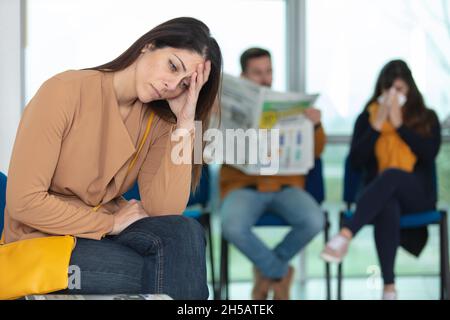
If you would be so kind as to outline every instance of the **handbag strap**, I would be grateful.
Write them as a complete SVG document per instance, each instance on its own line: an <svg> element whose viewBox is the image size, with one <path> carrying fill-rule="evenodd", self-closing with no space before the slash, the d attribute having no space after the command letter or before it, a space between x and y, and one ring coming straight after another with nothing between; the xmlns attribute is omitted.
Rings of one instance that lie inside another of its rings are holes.
<svg viewBox="0 0 450 320"><path fill-rule="evenodd" d="M144 144L150 132L150 131L154 116L154 115L153 111L149 117L144 135L140 143L137 151L134 157L129 166L127 171L127 175L128 175L134 166Z"/></svg>
<svg viewBox="0 0 450 320"><path fill-rule="evenodd" d="M152 112L149 117L147 124L146 129L138 147L138 149L134 157L130 163L128 169L127 168L127 173L124 179L125 182L126 178L133 168L140 153L142 148L145 143L150 132L151 127L154 117L154 112ZM102 204L100 203L92 209L95 212L100 208Z"/></svg>

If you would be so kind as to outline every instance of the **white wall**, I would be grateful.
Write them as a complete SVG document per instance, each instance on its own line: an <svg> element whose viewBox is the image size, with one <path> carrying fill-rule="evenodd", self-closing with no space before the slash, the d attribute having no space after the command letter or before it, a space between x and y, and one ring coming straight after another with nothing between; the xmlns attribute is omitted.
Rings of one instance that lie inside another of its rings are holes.
<svg viewBox="0 0 450 320"><path fill-rule="evenodd" d="M16 0L0 0L0 171L7 173L11 153L17 128L20 118L22 106L22 86L21 77L22 73L21 26L21 7L22 1Z"/></svg>

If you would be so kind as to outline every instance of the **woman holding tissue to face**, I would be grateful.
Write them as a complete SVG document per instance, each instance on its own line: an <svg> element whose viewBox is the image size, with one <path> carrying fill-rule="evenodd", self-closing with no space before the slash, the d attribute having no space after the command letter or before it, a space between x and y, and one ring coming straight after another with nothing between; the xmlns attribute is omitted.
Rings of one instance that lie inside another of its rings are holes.
<svg viewBox="0 0 450 320"><path fill-rule="evenodd" d="M411 72L406 63L398 59L388 63L382 70L377 82L374 94L357 120L354 129L349 157L353 168L364 170L365 186L358 199L355 213L351 220L327 244L321 254L322 258L330 262L341 262L352 239L364 225L373 223L376 247L381 267L384 284L383 299L397 299L394 269L396 251L400 245L417 257L427 242L427 228L400 230L400 215L411 214L434 209L437 197L433 179L433 166L440 147L441 140L440 125L435 112L425 106L423 98L416 85Z"/></svg>

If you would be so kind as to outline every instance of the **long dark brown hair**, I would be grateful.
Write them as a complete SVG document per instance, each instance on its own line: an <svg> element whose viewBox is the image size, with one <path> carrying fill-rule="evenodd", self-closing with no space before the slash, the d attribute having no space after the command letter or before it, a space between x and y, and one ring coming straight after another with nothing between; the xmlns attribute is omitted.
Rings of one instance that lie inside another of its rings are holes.
<svg viewBox="0 0 450 320"><path fill-rule="evenodd" d="M406 102L402 109L403 117L403 121L405 125L420 134L425 136L431 134L431 129L433 125L437 121L436 114L425 106L424 99L417 86L412 75L412 73L406 62L399 60L392 60L383 67L377 80L374 93L365 108L367 109L371 104L375 102L382 93L392 87L395 80L400 79L404 81L408 85L409 89Z"/></svg>
<svg viewBox="0 0 450 320"><path fill-rule="evenodd" d="M169 47L188 50L199 54L207 60L211 60L211 71L208 80L201 89L198 99L196 109L195 120L202 121L203 128L208 128L212 108L219 91L222 69L222 56L220 48L217 42L210 34L209 28L202 22L194 18L186 17L180 17L165 22L152 29L141 37L116 59L102 65L88 69L109 72L114 72L122 70L134 63L141 53L141 51L147 44L152 44L154 49L159 49ZM159 116L166 121L172 123L176 123L176 116L171 110L166 100L157 100L149 103L149 107ZM195 190L199 182L201 174L201 164L194 164L192 171L192 182L191 189Z"/></svg>

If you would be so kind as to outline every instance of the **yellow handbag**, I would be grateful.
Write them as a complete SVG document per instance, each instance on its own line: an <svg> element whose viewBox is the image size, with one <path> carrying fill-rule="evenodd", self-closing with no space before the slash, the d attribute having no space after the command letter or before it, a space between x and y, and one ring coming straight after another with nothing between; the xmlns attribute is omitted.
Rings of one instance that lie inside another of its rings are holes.
<svg viewBox="0 0 450 320"><path fill-rule="evenodd" d="M32 294L43 294L64 289L68 287L68 268L70 261L72 249L74 248L75 238L71 236L53 236L47 237L28 239L1 245L0 246L0 299L14 299Z"/></svg>
<svg viewBox="0 0 450 320"><path fill-rule="evenodd" d="M68 269L70 262L71 254L75 244L75 237L69 235L61 236L55 236L27 239L5 244L4 245L3 234L0 243L0 300L9 299L14 299L33 294L44 294L56 291L62 290L68 287ZM155 113L151 113L147 125L146 130L137 151L128 168L128 173L132 169L143 146L148 136ZM101 204L92 209L96 212Z"/></svg>

